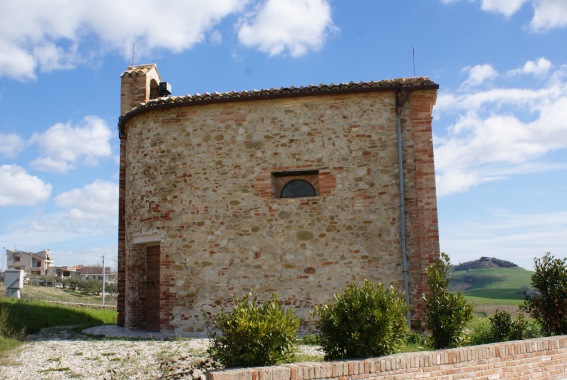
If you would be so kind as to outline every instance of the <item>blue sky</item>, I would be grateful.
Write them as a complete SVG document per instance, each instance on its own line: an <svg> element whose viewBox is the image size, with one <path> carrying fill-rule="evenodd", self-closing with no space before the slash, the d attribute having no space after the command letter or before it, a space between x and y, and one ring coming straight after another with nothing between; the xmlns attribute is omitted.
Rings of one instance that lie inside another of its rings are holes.
<svg viewBox="0 0 567 380"><path fill-rule="evenodd" d="M116 0L53 1L3 0L0 6L0 248L35 251L51 249L57 265L94 264L104 258L115 265L117 247L118 141L116 125L119 114L120 74L131 64L156 63L163 79L171 83L174 95L411 77L428 76L440 85L433 123L441 248L457 263L488 256L509 260L531 270L534 258L549 252L560 257L567 256L567 0L252 0L170 1L140 0L135 3Z"/></svg>

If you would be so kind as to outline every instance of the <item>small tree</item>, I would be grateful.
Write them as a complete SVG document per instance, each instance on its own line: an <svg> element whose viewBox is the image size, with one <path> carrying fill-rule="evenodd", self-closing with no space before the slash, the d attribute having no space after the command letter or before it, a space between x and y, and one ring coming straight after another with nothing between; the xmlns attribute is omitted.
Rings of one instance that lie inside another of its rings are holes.
<svg viewBox="0 0 567 380"><path fill-rule="evenodd" d="M543 334L547 336L567 334L567 258L559 259L554 258L550 253L546 253L542 259L534 258L535 273L531 276L531 284L535 291L528 293L524 293L526 298L522 308L540 323Z"/></svg>
<svg viewBox="0 0 567 380"><path fill-rule="evenodd" d="M512 340L520 340L534 338L539 336L539 329L537 323L528 321L521 312L515 319L511 314L504 310L500 311L497 310L493 317L489 318L491 327L491 342L500 342Z"/></svg>
<svg viewBox="0 0 567 380"><path fill-rule="evenodd" d="M431 292L431 296L423 295L423 299L425 303L425 314L424 321L427 328L431 331L433 344L435 349L440 349L460 346L463 342L465 325L471 320L473 308L458 291L456 294L448 292L449 284L452 277L449 273L450 267L450 259L445 253L441 253L441 257L426 270L427 284Z"/></svg>
<svg viewBox="0 0 567 380"><path fill-rule="evenodd" d="M101 294L102 292L102 280L94 279L91 278L84 281L83 280L82 287L82 291L86 293L87 294L94 295L96 296Z"/></svg>
<svg viewBox="0 0 567 380"><path fill-rule="evenodd" d="M361 288L356 284L349 285L341 294L335 295L335 303L316 308L316 313L319 318L315 325L320 331L320 340L326 359L359 358L375 357L394 353L403 342L408 329L405 317L408 309L403 297L392 287L385 289L381 283L375 285L366 279Z"/></svg>
<svg viewBox="0 0 567 380"><path fill-rule="evenodd" d="M271 300L267 300L261 305L257 305L256 298L252 298L248 295L240 299L234 298L234 309L230 313L223 310L213 318L212 328L208 323L207 327L209 338L211 338L211 345L208 351L212 358L228 368L232 367L265 366L288 362L293 359L297 330L300 324L300 319L295 316L292 309L284 311L275 293ZM220 334L211 330L219 330Z"/></svg>
<svg viewBox="0 0 567 380"><path fill-rule="evenodd" d="M105 285L105 292L112 296L110 297L117 298L118 288L117 284L113 283L108 283L108 281Z"/></svg>

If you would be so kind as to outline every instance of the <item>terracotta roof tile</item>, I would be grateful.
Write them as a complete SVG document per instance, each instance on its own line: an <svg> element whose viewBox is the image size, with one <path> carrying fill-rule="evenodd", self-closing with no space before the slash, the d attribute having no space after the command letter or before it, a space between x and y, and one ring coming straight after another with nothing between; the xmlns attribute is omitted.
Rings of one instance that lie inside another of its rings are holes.
<svg viewBox="0 0 567 380"><path fill-rule="evenodd" d="M410 89L437 89L438 85L427 77L412 77L368 82L352 82L348 83L311 85L298 87L285 87L246 91L233 91L222 93L217 92L191 95L162 97L150 100L135 107L130 111L120 117L118 125L121 132L128 119L136 114L156 108L206 103L254 100L285 97L332 94L341 93L388 90L394 90L399 88ZM150 69L153 65L129 67L123 75L136 75L144 70Z"/></svg>
<svg viewBox="0 0 567 380"><path fill-rule="evenodd" d="M121 75L121 77L126 76L136 76L138 75L147 73L148 71L157 66L154 64L144 64L146 65L129 66L127 70Z"/></svg>
<svg viewBox="0 0 567 380"><path fill-rule="evenodd" d="M366 82L331 84L327 85L323 84L298 87L293 86L289 87L282 87L278 89L273 88L267 89L246 91L234 91L223 93L209 93L179 96L172 96L153 99L145 103L140 104L137 108L145 108L160 104L177 103L190 103L211 101L218 100L243 100L253 98L268 98L273 96L316 93L321 94L333 92L350 91L379 88L413 87L417 88L427 86L437 86L437 84L426 77L415 77L413 78L404 78L389 80Z"/></svg>

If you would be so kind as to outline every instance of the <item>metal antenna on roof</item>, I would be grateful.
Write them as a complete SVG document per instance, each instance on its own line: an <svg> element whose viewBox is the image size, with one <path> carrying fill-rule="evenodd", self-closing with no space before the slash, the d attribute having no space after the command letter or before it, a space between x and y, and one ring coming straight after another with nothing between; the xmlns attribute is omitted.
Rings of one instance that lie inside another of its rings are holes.
<svg viewBox="0 0 567 380"><path fill-rule="evenodd" d="M132 54L132 64L130 65L134 66L134 61L136 53L135 52L135 42L133 42L131 50Z"/></svg>
<svg viewBox="0 0 567 380"><path fill-rule="evenodd" d="M415 52L413 44L412 47L412 54L413 70L413 74L414 78L416 76L415 63Z"/></svg>

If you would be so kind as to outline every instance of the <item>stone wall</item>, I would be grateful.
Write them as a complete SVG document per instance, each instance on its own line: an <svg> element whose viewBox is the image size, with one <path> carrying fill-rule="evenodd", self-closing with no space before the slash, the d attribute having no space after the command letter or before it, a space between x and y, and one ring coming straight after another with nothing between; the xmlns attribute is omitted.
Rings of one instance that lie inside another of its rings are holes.
<svg viewBox="0 0 567 380"><path fill-rule="evenodd" d="M160 310L162 330L196 333L205 331L201 313L215 314L223 307L230 307L232 297L252 292L262 300L277 292L286 305L295 309L297 315L307 321L312 307L328 302L348 284L368 279L388 284L395 282L401 288L403 284L399 221L399 192L395 100L394 89L378 91L183 105L144 111L130 118L123 128L121 199L123 210L121 267L123 294L119 300L120 323L133 328L144 328L143 315L147 302L145 247L160 246ZM431 110L436 98L436 89L412 91L401 115L404 144L408 262L410 270L410 292L414 319L420 318L420 296L424 291L422 271L438 257L437 217L431 132ZM287 172L316 174L317 197L278 199L276 177Z"/></svg>
<svg viewBox="0 0 567 380"><path fill-rule="evenodd" d="M207 380L292 380L335 379L339 380L362 379L384 380L389 379L401 380L422 378L451 380L458 379L511 379L522 380L545 379L567 379L567 336L553 337L444 350L398 354L384 357L361 360L290 364L270 367L248 368L208 372Z"/></svg>

